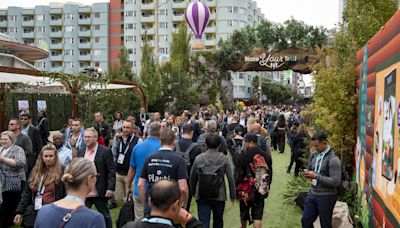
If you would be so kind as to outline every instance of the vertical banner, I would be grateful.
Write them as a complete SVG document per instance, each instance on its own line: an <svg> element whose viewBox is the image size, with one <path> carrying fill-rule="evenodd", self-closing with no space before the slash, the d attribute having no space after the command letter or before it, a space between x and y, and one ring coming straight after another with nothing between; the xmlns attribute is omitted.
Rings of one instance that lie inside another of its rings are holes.
<svg viewBox="0 0 400 228"><path fill-rule="evenodd" d="M28 113L29 113L29 104L28 100L18 100L18 106L19 114Z"/></svg>
<svg viewBox="0 0 400 228"><path fill-rule="evenodd" d="M45 100L37 100L37 110L40 111L47 111L47 105Z"/></svg>

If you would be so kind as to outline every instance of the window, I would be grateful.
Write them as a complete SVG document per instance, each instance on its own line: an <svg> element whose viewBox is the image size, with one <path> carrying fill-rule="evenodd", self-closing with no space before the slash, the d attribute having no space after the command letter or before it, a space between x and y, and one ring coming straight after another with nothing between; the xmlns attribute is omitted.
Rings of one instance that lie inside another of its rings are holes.
<svg viewBox="0 0 400 228"><path fill-rule="evenodd" d="M251 93L251 88L249 87L247 87L247 93Z"/></svg>
<svg viewBox="0 0 400 228"><path fill-rule="evenodd" d="M137 51L136 53L136 48L133 49L133 54L136 55Z"/></svg>
<svg viewBox="0 0 400 228"><path fill-rule="evenodd" d="M82 56L89 55L90 53L90 51L86 50L80 50L79 54Z"/></svg>
<svg viewBox="0 0 400 228"><path fill-rule="evenodd" d="M72 62L64 62L65 67L70 68L74 68L74 63Z"/></svg>
<svg viewBox="0 0 400 228"><path fill-rule="evenodd" d="M245 86L239 86L239 92L244 93L245 91Z"/></svg>
<svg viewBox="0 0 400 228"><path fill-rule="evenodd" d="M94 40L95 43L99 43L100 41L100 37L95 37Z"/></svg>
<svg viewBox="0 0 400 228"><path fill-rule="evenodd" d="M73 32L74 30L74 26L65 26L65 31L68 32Z"/></svg>
<svg viewBox="0 0 400 228"><path fill-rule="evenodd" d="M134 67L138 66L137 65L136 61L134 61Z"/></svg>
<svg viewBox="0 0 400 228"><path fill-rule="evenodd" d="M99 67L100 66L100 62L96 61L95 60L94 65L95 67Z"/></svg>
<svg viewBox="0 0 400 228"><path fill-rule="evenodd" d="M100 30L100 25L94 25L94 30Z"/></svg>
<svg viewBox="0 0 400 228"><path fill-rule="evenodd" d="M94 56L98 56L101 55L101 50L94 50L93 53Z"/></svg>
<svg viewBox="0 0 400 228"><path fill-rule="evenodd" d="M133 0L126 0L125 3L126 4L132 4L133 2Z"/></svg>
<svg viewBox="0 0 400 228"><path fill-rule="evenodd" d="M51 20L60 20L61 18L61 17L53 15L51 16Z"/></svg>
<svg viewBox="0 0 400 228"><path fill-rule="evenodd" d="M160 35L159 38L160 41L168 42L168 35Z"/></svg>
<svg viewBox="0 0 400 228"><path fill-rule="evenodd" d="M125 13L125 17L132 17L133 15L133 11L126 11Z"/></svg>
<svg viewBox="0 0 400 228"><path fill-rule="evenodd" d="M239 79L244 79L244 73L239 73Z"/></svg>
<svg viewBox="0 0 400 228"><path fill-rule="evenodd" d="M135 18L137 14L136 13L136 9L134 12L134 16Z"/></svg>
<svg viewBox="0 0 400 228"><path fill-rule="evenodd" d="M133 36L126 36L125 38L125 42L132 42L133 40Z"/></svg>
<svg viewBox="0 0 400 228"><path fill-rule="evenodd" d="M134 37L134 41L135 43L137 39L135 35Z"/></svg>
<svg viewBox="0 0 400 228"><path fill-rule="evenodd" d="M159 11L159 15L163 15L167 16L168 14L168 9L162 9L160 10Z"/></svg>
<svg viewBox="0 0 400 228"><path fill-rule="evenodd" d="M16 27L9 27L9 33L17 33L18 31Z"/></svg>
<svg viewBox="0 0 400 228"><path fill-rule="evenodd" d="M36 31L40 33L42 33L46 32L46 28L42 26L39 26L35 29L38 29Z"/></svg>
<svg viewBox="0 0 400 228"><path fill-rule="evenodd" d="M65 15L64 13L64 18L70 20L74 19L74 15L71 13L66 13Z"/></svg>
<svg viewBox="0 0 400 228"><path fill-rule="evenodd" d="M24 22L31 21L33 20L33 18L29 16L24 16L23 19Z"/></svg>
<svg viewBox="0 0 400 228"><path fill-rule="evenodd" d="M94 15L95 18L100 18L100 14L101 16L100 12L95 12Z"/></svg>
<svg viewBox="0 0 400 228"><path fill-rule="evenodd" d="M248 75L248 81L252 80L251 79L251 75Z"/></svg>
<svg viewBox="0 0 400 228"><path fill-rule="evenodd" d="M164 54L168 54L168 48L164 47L166 48L160 48L160 53Z"/></svg>
<svg viewBox="0 0 400 228"><path fill-rule="evenodd" d="M67 56L73 56L74 54L74 50L67 49L64 51L64 55Z"/></svg>
<svg viewBox="0 0 400 228"><path fill-rule="evenodd" d="M51 27L51 32L60 32L61 30L61 28L57 27Z"/></svg>
<svg viewBox="0 0 400 228"><path fill-rule="evenodd" d="M166 28L164 29L168 28L168 23L166 22L160 22L159 24L159 28Z"/></svg>
<svg viewBox="0 0 400 228"><path fill-rule="evenodd" d="M129 29L127 30L133 29L133 24L125 24L125 29Z"/></svg>
<svg viewBox="0 0 400 228"><path fill-rule="evenodd" d="M9 15L9 20L12 21L18 21L18 16L16 15L11 15L10 17Z"/></svg>
<svg viewBox="0 0 400 228"><path fill-rule="evenodd" d="M133 54L133 49L127 49L128 54Z"/></svg>
<svg viewBox="0 0 400 228"><path fill-rule="evenodd" d="M41 21L46 19L46 16L43 14L38 14L37 16L37 20Z"/></svg>

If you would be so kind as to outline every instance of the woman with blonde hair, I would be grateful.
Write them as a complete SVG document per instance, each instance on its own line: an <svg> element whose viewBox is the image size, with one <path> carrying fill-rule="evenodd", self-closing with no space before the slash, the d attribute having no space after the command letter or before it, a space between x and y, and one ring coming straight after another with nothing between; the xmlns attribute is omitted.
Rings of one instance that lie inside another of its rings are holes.
<svg viewBox="0 0 400 228"><path fill-rule="evenodd" d="M14 224L20 224L23 216L24 219L23 224L24 227L33 227L37 212L43 205L47 205L65 197L65 187L61 180L62 172L62 168L56 147L52 144L48 144L44 146L39 154L27 184L21 196L21 199L16 210L16 215L14 219Z"/></svg>
<svg viewBox="0 0 400 228"><path fill-rule="evenodd" d="M247 121L247 127L246 125L247 131L247 132L254 133L250 130L252 129L252 124L253 126L256 122L256 119L253 117L249 117Z"/></svg>
<svg viewBox="0 0 400 228"><path fill-rule="evenodd" d="M26 158L24 150L20 146L15 145L16 139L15 134L11 131L5 131L0 134L0 172L3 179L2 192L2 196L3 200L1 209L0 210L0 228L5 227L9 227L13 225L13 219L15 215L15 210L19 202L23 184L26 180L24 168L26 163Z"/></svg>
<svg viewBox="0 0 400 228"><path fill-rule="evenodd" d="M44 206L39 212L35 224L35 228L45 228L62 227L69 228L80 227L101 228L105 228L105 224L104 217L99 213L85 207L85 202L87 195L95 189L97 178L96 164L88 159L82 158L75 158L67 167L63 176L62 175L62 180L65 184L67 188L67 195L66 197L51 204Z"/></svg>

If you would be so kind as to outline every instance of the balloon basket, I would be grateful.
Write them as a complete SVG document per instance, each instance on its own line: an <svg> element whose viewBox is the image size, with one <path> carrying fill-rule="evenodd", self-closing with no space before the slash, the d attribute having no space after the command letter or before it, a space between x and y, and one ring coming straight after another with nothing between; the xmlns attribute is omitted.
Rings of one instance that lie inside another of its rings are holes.
<svg viewBox="0 0 400 228"><path fill-rule="evenodd" d="M205 50L205 46L203 41L199 40L194 40L191 45L192 52L193 51L198 51Z"/></svg>

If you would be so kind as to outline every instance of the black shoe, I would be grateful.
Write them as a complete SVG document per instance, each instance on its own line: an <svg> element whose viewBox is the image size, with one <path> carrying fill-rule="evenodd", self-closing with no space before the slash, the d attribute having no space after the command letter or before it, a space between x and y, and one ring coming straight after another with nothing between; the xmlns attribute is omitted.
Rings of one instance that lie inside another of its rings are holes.
<svg viewBox="0 0 400 228"><path fill-rule="evenodd" d="M287 173L290 173L291 169L291 167L288 167L287 169Z"/></svg>

